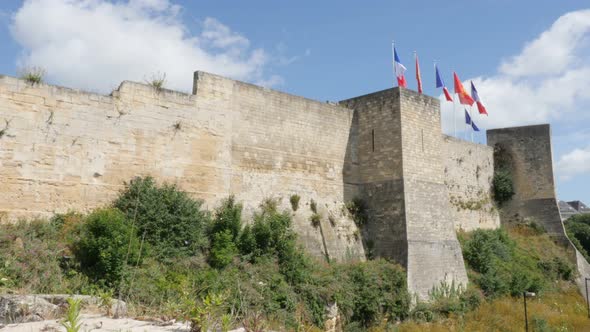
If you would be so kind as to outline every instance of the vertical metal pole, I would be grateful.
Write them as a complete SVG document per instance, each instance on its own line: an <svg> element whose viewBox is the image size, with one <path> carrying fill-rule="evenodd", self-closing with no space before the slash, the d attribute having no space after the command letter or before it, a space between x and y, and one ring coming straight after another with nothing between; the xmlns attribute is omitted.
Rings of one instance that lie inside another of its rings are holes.
<svg viewBox="0 0 590 332"><path fill-rule="evenodd" d="M453 119L454 133L454 137L457 137L457 133L456 118L456 109L455 102L456 96L457 95L453 94Z"/></svg>
<svg viewBox="0 0 590 332"><path fill-rule="evenodd" d="M395 49L394 42L392 39L392 44L391 48L392 54L392 61L393 77L394 75L393 82L393 87L397 86L396 85L397 79L397 74L395 68Z"/></svg>
<svg viewBox="0 0 590 332"><path fill-rule="evenodd" d="M524 300L524 327L526 332L529 332L529 319L526 312L526 292L522 292L522 297Z"/></svg>
<svg viewBox="0 0 590 332"><path fill-rule="evenodd" d="M590 278L585 278L586 297L588 312L588 316L590 319L590 303L588 297L588 279Z"/></svg>

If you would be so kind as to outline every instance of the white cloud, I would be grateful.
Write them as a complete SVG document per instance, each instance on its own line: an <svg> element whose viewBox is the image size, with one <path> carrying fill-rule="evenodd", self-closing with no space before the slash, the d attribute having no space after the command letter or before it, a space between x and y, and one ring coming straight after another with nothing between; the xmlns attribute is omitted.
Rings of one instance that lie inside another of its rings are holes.
<svg viewBox="0 0 590 332"><path fill-rule="evenodd" d="M502 62L496 74L488 77L476 77L464 82L465 87L469 92L469 81L473 80L483 101L489 112L489 117L475 115L475 122L484 129L560 121L566 121L587 116L581 113L590 99L590 60L585 54L588 45L590 30L590 10L582 10L566 14L557 19L551 27L531 42L527 43L520 53ZM443 112L443 130L448 133L453 132L453 104L444 101L440 95ZM459 128L463 128L463 107L457 105L456 121Z"/></svg>
<svg viewBox="0 0 590 332"><path fill-rule="evenodd" d="M577 148L570 152L565 154L561 157L557 163L557 170L559 175L563 180L567 180L573 177L573 176L590 173L590 146L583 148Z"/></svg>
<svg viewBox="0 0 590 332"><path fill-rule="evenodd" d="M47 70L49 80L63 85L104 92L108 92L124 80L143 81L155 72L165 72L169 88L186 91L192 90L192 71L203 70L242 80L274 84L282 82L282 78L265 74L269 64L269 56L264 49L250 49L250 40L213 18L204 18L200 33L192 34L180 18L181 7L166 0L134 0L113 2L105 0L26 0L13 16L11 30L14 39L25 49L18 61L19 66L41 66Z"/></svg>
<svg viewBox="0 0 590 332"><path fill-rule="evenodd" d="M561 74L580 59L575 53L582 44L582 41L590 29L590 10L581 10L568 13L558 18L551 27L550 29L544 32L536 39L526 45L520 54L511 58L500 66L501 73L511 76L522 77L547 74L551 75L556 74Z"/></svg>

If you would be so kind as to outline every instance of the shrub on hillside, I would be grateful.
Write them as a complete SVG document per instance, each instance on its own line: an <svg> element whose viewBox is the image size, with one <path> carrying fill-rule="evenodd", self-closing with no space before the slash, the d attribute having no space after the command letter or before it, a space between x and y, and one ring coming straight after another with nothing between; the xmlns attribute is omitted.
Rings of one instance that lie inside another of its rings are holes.
<svg viewBox="0 0 590 332"><path fill-rule="evenodd" d="M568 237L569 237L580 252L585 256L588 261L590 261L590 214L582 214L580 215L575 215L571 217L564 223Z"/></svg>
<svg viewBox="0 0 590 332"><path fill-rule="evenodd" d="M296 235L291 228L292 221L290 215L286 211L281 213L277 211L277 205L271 202L267 202L261 206L261 211L255 214L253 224L245 227L240 238L240 250L247 260L254 262L267 258L277 257L281 273L284 274L288 282L293 283L299 283L304 281L308 276L307 270L310 263L299 247L296 242Z"/></svg>
<svg viewBox="0 0 590 332"><path fill-rule="evenodd" d="M0 288L11 289L23 289L28 292L46 293L58 290L65 291L61 288L63 276L60 267L60 261L64 245L57 240L57 228L43 220L34 220L29 222L25 221L20 221L14 224L0 225L0 278L1 282Z"/></svg>
<svg viewBox="0 0 590 332"><path fill-rule="evenodd" d="M408 315L410 303L410 297L407 290L405 273L401 267L388 262L382 259L371 261L338 265L334 266L333 274L335 278L336 289L334 297L343 315L348 322L357 322L366 327L378 322L386 318L392 321L405 319Z"/></svg>
<svg viewBox="0 0 590 332"><path fill-rule="evenodd" d="M517 230L521 233L526 235L509 234L504 228L495 230L476 230L467 236L463 234L459 237L463 248L464 258L468 266L474 273L471 274L472 279L484 292L488 296L495 297L509 294L515 296L519 295L524 291L538 292L547 289L557 280L571 280L574 276L574 267L561 252L546 234L538 235L534 230L528 231ZM522 225L518 227L531 227Z"/></svg>
<svg viewBox="0 0 590 332"><path fill-rule="evenodd" d="M223 201L220 207L217 209L209 231L209 237L211 244L211 248L209 254L209 262L213 268L222 268L228 265L239 252L237 245L241 231L241 217L242 205L235 202L235 198L232 196Z"/></svg>
<svg viewBox="0 0 590 332"><path fill-rule="evenodd" d="M137 225L139 238L145 235L145 239L153 247L155 255L160 258L167 258L179 256L190 256L198 254L207 244L205 233L205 228L210 219L208 212L201 210L202 202L191 198L187 193L180 190L173 184L157 185L152 177L137 177L129 182L124 190L114 202L114 206L123 212L130 221Z"/></svg>
<svg viewBox="0 0 590 332"><path fill-rule="evenodd" d="M211 239L212 244L209 255L209 263L212 267L220 269L225 267L230 264L239 252L239 251L233 239L233 236L230 230L226 230L215 233Z"/></svg>
<svg viewBox="0 0 590 332"><path fill-rule="evenodd" d="M78 242L74 244L74 253L80 264L82 271L90 277L93 281L106 286L114 286L118 285L124 271L125 264L129 262L138 262L140 257L139 249L140 245L139 241L130 223L126 220L125 216L120 210L109 209L96 210L87 217L85 222L82 227L81 236Z"/></svg>

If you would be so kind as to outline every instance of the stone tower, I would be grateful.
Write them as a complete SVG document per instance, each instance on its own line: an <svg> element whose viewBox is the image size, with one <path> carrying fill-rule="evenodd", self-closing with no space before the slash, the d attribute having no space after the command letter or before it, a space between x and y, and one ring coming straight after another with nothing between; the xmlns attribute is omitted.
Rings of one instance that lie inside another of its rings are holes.
<svg viewBox="0 0 590 332"><path fill-rule="evenodd" d="M558 206L556 195L553 167L551 129L549 124L487 130L487 143L495 149L495 163L497 167L504 167L508 170L512 177L515 195L502 208L502 223L520 222L524 220L537 222L543 226L547 232L557 242L566 248L577 268L578 274L576 282L581 293L586 297L585 286L585 279L590 277L590 266L584 257L575 247L567 237Z"/></svg>
<svg viewBox="0 0 590 332"><path fill-rule="evenodd" d="M358 194L368 203L369 221L365 230L365 235L375 255L394 259L402 264L407 270L409 290L422 298L427 298L432 287L444 281L448 283L467 284L467 278L460 246L457 240L453 222L450 216L450 208L447 189L444 182L443 146L439 100L402 88L394 88L342 101L341 105L354 110L358 131Z"/></svg>
<svg viewBox="0 0 590 332"><path fill-rule="evenodd" d="M503 214L502 219L506 222L510 219L529 218L539 223L555 238L561 240L566 238L557 203L553 171L551 136L550 126L548 124L487 130L487 141L489 145L495 148L496 167L506 167L513 177L515 196L502 207Z"/></svg>

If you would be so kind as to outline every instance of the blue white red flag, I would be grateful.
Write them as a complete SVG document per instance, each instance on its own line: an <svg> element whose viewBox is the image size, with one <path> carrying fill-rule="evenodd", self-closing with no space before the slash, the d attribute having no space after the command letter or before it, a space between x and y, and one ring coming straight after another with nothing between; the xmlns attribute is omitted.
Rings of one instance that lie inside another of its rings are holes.
<svg viewBox="0 0 590 332"><path fill-rule="evenodd" d="M437 67L435 63L436 84L436 88L443 88L443 92L447 101L453 101L453 99L450 93L446 87Z"/></svg>
<svg viewBox="0 0 590 332"><path fill-rule="evenodd" d="M394 55L394 69L398 84L398 86L406 88L407 87L407 83L404 74L407 69L406 68L401 62L397 53L397 52L394 45L393 47Z"/></svg>
<svg viewBox="0 0 590 332"><path fill-rule="evenodd" d="M487 111L480 98L479 97L478 93L472 81L471 82L471 95L474 101L476 102L479 113L482 114L488 115Z"/></svg>

